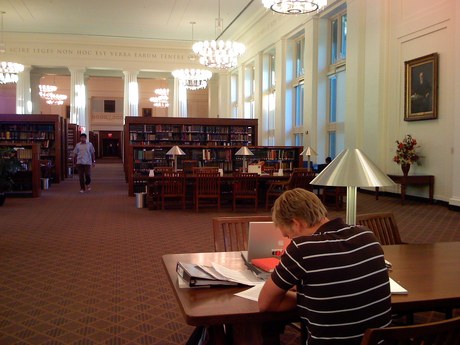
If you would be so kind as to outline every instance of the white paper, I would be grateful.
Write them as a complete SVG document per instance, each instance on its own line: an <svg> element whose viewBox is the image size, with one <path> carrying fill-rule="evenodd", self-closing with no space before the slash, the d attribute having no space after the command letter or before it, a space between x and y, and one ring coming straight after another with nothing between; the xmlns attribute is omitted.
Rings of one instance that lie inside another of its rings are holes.
<svg viewBox="0 0 460 345"><path fill-rule="evenodd" d="M259 284L263 284L264 282L263 280L255 276L255 275L252 271L248 269L243 271L238 271L234 270L213 262L212 265L215 270L222 275L228 279L245 285L252 286Z"/></svg>
<svg viewBox="0 0 460 345"><path fill-rule="evenodd" d="M395 281L391 278L390 279L390 289L392 294L408 294L408 291Z"/></svg>
<svg viewBox="0 0 460 345"><path fill-rule="evenodd" d="M241 292L234 294L237 296L251 300L256 301L257 303L262 287L265 285L263 284L258 284L248 289Z"/></svg>

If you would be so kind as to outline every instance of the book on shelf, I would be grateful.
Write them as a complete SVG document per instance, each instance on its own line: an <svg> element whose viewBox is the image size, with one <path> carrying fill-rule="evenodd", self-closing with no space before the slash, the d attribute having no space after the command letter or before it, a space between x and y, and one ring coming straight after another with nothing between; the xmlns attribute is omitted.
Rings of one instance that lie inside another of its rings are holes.
<svg viewBox="0 0 460 345"><path fill-rule="evenodd" d="M178 261L176 265L176 271L179 276L187 283L189 287L200 287L223 286L235 286L239 284L237 282L228 280L226 277L217 272L214 268L196 264L183 262Z"/></svg>

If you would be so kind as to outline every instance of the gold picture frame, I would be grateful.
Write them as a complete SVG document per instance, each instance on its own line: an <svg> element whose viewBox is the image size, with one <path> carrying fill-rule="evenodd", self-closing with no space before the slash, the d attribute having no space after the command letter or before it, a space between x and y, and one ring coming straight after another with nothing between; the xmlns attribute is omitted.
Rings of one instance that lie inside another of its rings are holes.
<svg viewBox="0 0 460 345"><path fill-rule="evenodd" d="M404 121L413 121L433 119L437 119L438 115L438 67L439 53L435 53L411 60L405 62L405 106Z"/></svg>

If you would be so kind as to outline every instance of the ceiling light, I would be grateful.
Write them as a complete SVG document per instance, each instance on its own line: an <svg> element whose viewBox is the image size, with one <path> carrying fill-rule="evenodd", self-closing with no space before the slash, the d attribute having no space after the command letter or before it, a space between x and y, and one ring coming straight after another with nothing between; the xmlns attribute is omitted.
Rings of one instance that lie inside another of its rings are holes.
<svg viewBox="0 0 460 345"><path fill-rule="evenodd" d="M197 42L192 47L194 52L199 55L199 62L209 68L224 69L229 69L237 66L237 58L245 53L245 44L233 41L216 40ZM218 18L216 18L216 32L223 30L223 21L220 15L220 0L218 1Z"/></svg>
<svg viewBox="0 0 460 345"><path fill-rule="evenodd" d="M12 62L0 61L0 84L13 83L18 83L18 73L24 71L24 65ZM4 30L3 29L3 17L6 12L0 11L1 16L0 47L0 53L4 53L6 51L4 42L3 37Z"/></svg>
<svg viewBox="0 0 460 345"><path fill-rule="evenodd" d="M264 7L273 11L277 13L286 14L304 14L320 10L324 8L327 4L327 0L262 0Z"/></svg>
<svg viewBox="0 0 460 345"><path fill-rule="evenodd" d="M212 76L212 72L208 70L198 69L178 69L180 70L175 70L171 73L175 78L179 79L179 81L186 89L190 90L194 90L203 89L207 87L207 82Z"/></svg>

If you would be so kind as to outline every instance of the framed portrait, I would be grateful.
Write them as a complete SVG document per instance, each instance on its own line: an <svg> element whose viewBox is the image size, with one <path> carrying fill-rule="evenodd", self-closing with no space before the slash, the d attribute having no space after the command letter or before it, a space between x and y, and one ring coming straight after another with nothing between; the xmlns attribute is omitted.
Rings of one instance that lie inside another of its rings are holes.
<svg viewBox="0 0 460 345"><path fill-rule="evenodd" d="M142 108L142 116L145 117L152 117L152 108Z"/></svg>
<svg viewBox="0 0 460 345"><path fill-rule="evenodd" d="M436 119L438 116L437 112L438 104L438 54L435 53L405 62L405 106L404 121L412 121L432 119Z"/></svg>

